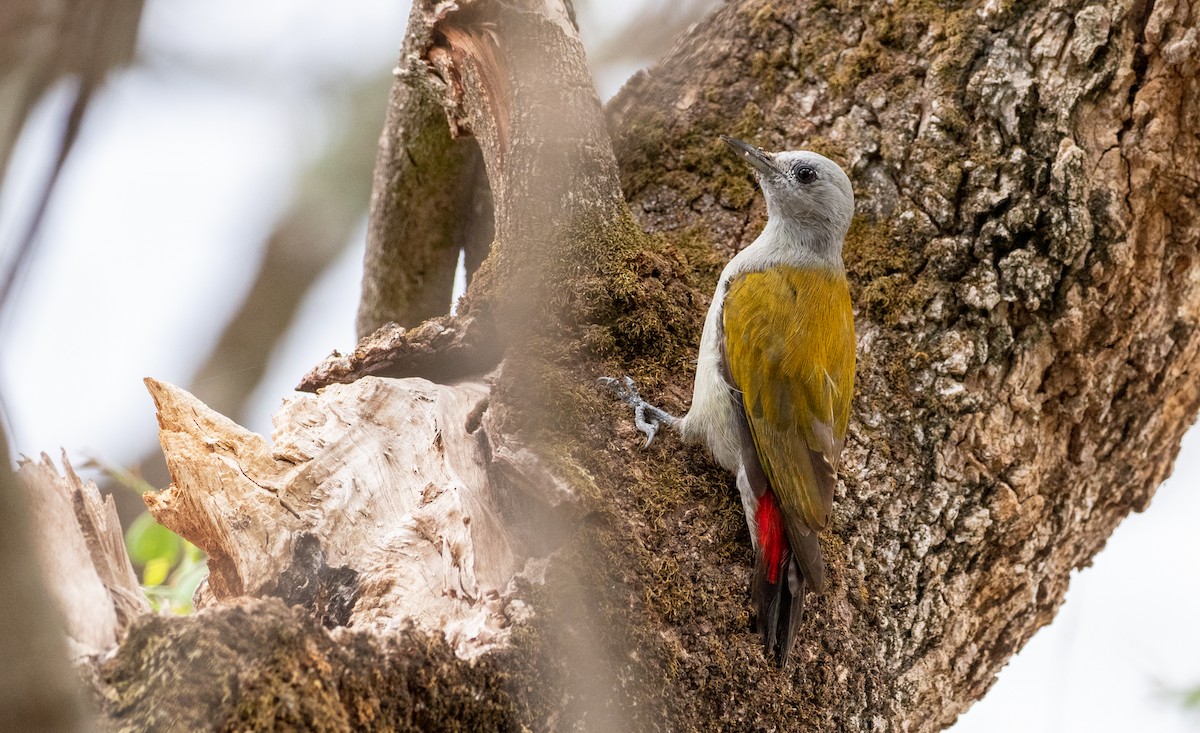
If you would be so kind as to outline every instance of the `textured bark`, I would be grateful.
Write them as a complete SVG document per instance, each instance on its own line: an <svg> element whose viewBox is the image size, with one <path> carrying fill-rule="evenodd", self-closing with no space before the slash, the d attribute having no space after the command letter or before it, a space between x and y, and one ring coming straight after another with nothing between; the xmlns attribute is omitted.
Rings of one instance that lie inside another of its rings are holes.
<svg viewBox="0 0 1200 733"><path fill-rule="evenodd" d="M745 2L727 6L653 71L629 85L611 107L627 197L647 229L665 231L697 227L729 254L755 237L763 216L761 203L717 161L714 133L730 130L769 147L811 147L846 163L854 179L860 213L845 248L855 296L860 347L859 386L830 539L833 590L817 602L801 655L813 661L798 698L817 702L805 719L826 730L938 730L983 695L1007 659L1056 614L1073 568L1085 567L1126 513L1143 509L1171 466L1183 433L1196 418L1200 224L1197 220L1197 6L1193 3L1063 3L1012 7L981 3L950 10L912 3L796 4Z"/></svg>
<svg viewBox="0 0 1200 733"><path fill-rule="evenodd" d="M1200 357L1200 224L1196 217L1198 137L1195 10L1185 3L1031 6L974 3L950 9L915 3L729 3L693 30L653 72L635 79L610 106L611 149L566 14L483 1L417 9L422 54L453 128L477 138L494 195L496 240L457 317L383 337L408 350L389 365L424 370L466 344L488 343L499 365L487 384L438 386L440 396L486 390L487 404L452 419L433 444L466 447L478 421L492 449L472 454L486 475L460 487L500 503L537 485L567 508L526 522L470 523L525 543L513 558L549 556L542 585L516 582L502 596L533 611L468 665L449 655L450 644L414 631L382 641L368 630L401 623L378 616L359 630L326 631L268 603L213 604L192 621L139 626L97 676L111 718L123 727L195 715L188 685L157 685L196 665L220 678L195 681L215 720L230 728L282 722L303 727L645 730L941 730L987 689L999 668L1058 608L1072 568L1085 566L1123 515L1147 505L1199 404L1190 378ZM595 376L631 371L648 396L679 412L688 398L701 319L721 262L755 236L765 216L749 175L716 141L722 131L778 148L809 147L842 161L854 180L860 208L845 249L857 307L859 383L831 529L823 537L832 587L812 602L789 670L766 661L748 620L749 543L731 479L669 435L642 453L627 412L591 387ZM374 563L387 530L338 520L322 481L337 447L295 455L228 426L224 439L209 434L210 413L192 405L196 472L178 470L167 510L230 529L209 534L232 547L252 537L239 562L260 574L219 570L211 586L227 594L282 585L301 530L325 526L321 547L339 547L335 564ZM387 409L348 390L396 389L401 405L411 384L373 380L318 395L347 426L368 427ZM279 435L330 428L311 411L297 410ZM461 571L469 561L449 549L419 562ZM275 649L254 686L237 667L263 658L260 643ZM347 669L347 650L378 672L374 683ZM291 513L274 503L301 489L311 504ZM614 148L625 195L649 236L636 226L617 192ZM406 709L379 706L399 686ZM252 504L221 505L228 487ZM355 605L380 596L377 583L356 596ZM387 473L370 495L402 482ZM224 628L212 644L192 641Z"/></svg>
<svg viewBox="0 0 1200 733"><path fill-rule="evenodd" d="M347 384L366 376L418 376L445 382L469 375L477 375L499 362L500 347L488 326L471 317L441 316L424 322L411 330L390 322L360 340L351 354L344 355L336 351L302 378L297 387L300 391L312 392L331 384Z"/></svg>
<svg viewBox="0 0 1200 733"><path fill-rule="evenodd" d="M485 249L491 238L490 210L485 183L481 192L478 182L484 177L477 144L468 139L453 139L441 102L441 94L430 78L421 54L432 42L430 24L421 18L428 10L415 2L413 19L395 73L385 125L379 142L370 209L362 291L357 324L360 338L391 322L407 328L449 312L455 269L461 249ZM480 257L473 253L472 262L477 265Z"/></svg>

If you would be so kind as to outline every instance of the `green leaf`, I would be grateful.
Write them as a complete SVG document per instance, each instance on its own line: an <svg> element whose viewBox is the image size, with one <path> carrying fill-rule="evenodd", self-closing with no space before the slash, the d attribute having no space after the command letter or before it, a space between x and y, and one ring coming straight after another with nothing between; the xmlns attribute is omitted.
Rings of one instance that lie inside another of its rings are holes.
<svg viewBox="0 0 1200 733"><path fill-rule="evenodd" d="M138 564L146 565L154 560L165 561L167 570L177 562L182 551L182 540L175 534L155 521L147 511L137 518L127 530L125 540L132 561Z"/></svg>
<svg viewBox="0 0 1200 733"><path fill-rule="evenodd" d="M149 586L157 586L162 585L167 578L170 568L170 563L164 558L156 557L148 560L145 564L143 571L143 584Z"/></svg>

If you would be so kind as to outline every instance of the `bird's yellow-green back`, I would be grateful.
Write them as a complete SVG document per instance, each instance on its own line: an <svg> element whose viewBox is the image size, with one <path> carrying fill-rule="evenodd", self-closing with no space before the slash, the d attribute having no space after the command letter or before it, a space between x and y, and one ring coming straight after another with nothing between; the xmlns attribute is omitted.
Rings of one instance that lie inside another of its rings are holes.
<svg viewBox="0 0 1200 733"><path fill-rule="evenodd" d="M843 272L828 269L777 266L744 274L732 281L723 305L725 352L728 369L736 388L741 391L746 414L762 469L785 514L802 518L810 531L825 528L830 513L839 455L847 429L855 368L855 335L848 285Z"/></svg>

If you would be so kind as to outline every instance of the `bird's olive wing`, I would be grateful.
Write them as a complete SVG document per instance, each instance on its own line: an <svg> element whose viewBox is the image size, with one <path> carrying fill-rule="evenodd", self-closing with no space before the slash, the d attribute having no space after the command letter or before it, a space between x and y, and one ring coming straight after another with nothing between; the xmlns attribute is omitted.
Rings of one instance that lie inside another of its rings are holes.
<svg viewBox="0 0 1200 733"><path fill-rule="evenodd" d="M855 364L855 348L852 313L846 281L842 273L813 269L777 267L740 276L731 283L723 305L724 345L728 371L741 397L759 463L783 509L794 546L807 533L827 526L833 498L838 461L847 427Z"/></svg>

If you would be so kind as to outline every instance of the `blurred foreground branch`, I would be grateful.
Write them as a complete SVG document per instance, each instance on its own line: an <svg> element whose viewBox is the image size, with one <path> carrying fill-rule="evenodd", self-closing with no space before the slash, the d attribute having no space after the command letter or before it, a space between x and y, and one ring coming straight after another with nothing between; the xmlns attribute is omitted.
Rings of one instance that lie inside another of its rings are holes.
<svg viewBox="0 0 1200 733"><path fill-rule="evenodd" d="M78 135L90 101L112 70L132 61L144 0L9 0L0 7L0 180L7 186L13 183L7 176L9 162L28 117L51 89L62 82L72 82L69 110L57 149L40 195L25 222L24 230L6 258L0 259L0 310L7 302L32 253L40 226L59 176Z"/></svg>
<svg viewBox="0 0 1200 733"><path fill-rule="evenodd" d="M350 244L366 212L365 203L370 191L368 174L374 150L370 143L380 123L380 102L384 87L377 78L345 93L336 136L315 162L302 175L299 190L270 235L254 283L194 379L197 393L217 410L239 418L270 364L268 357L286 333L311 286Z"/></svg>
<svg viewBox="0 0 1200 733"><path fill-rule="evenodd" d="M58 583L59 579L47 573L53 566L38 562L38 553L56 553L58 538L48 538L40 533L44 526L30 521L28 495L11 469L7 437L0 430L0 612L4 620L0 629L0 710L0 729L15 731L88 731L78 676L70 668L62 618L47 589L48 584ZM91 569L90 560L71 556L64 550L63 557L81 568Z"/></svg>

